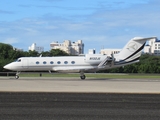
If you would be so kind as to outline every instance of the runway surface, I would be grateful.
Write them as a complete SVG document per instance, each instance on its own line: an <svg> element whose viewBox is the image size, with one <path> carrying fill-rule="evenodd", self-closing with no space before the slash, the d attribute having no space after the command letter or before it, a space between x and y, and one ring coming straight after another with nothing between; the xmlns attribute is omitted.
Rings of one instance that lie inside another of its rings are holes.
<svg viewBox="0 0 160 120"><path fill-rule="evenodd" d="M9 92L5 93L0 93L0 119L3 120L160 120L160 95L154 94L124 94L92 93L36 93L18 93Z"/></svg>
<svg viewBox="0 0 160 120"><path fill-rule="evenodd" d="M105 79L107 78L101 79L89 78L85 80L81 80L77 78L46 78L42 77L38 78L27 78L23 77L17 80L11 77L0 77L0 119L5 120L109 120L160 120L160 80L156 79Z"/></svg>
<svg viewBox="0 0 160 120"><path fill-rule="evenodd" d="M18 80L13 77L0 77L0 91L7 92L11 92L9 91L16 92L70 92L74 93L72 92L100 93L154 93L159 94L160 92L160 79L111 79L103 78L105 79L87 78L86 80L82 80L78 78L62 78L42 77L34 77L36 78L31 77L25 78L27 77L22 77L19 79Z"/></svg>

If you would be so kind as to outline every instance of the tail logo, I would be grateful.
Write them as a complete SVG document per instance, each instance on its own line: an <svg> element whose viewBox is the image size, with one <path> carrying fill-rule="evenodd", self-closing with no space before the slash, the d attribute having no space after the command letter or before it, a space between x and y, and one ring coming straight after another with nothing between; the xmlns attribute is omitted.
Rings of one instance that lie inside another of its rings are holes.
<svg viewBox="0 0 160 120"><path fill-rule="evenodd" d="M127 49L131 52L135 52L138 48L137 44L134 42L132 42L128 44L128 48Z"/></svg>

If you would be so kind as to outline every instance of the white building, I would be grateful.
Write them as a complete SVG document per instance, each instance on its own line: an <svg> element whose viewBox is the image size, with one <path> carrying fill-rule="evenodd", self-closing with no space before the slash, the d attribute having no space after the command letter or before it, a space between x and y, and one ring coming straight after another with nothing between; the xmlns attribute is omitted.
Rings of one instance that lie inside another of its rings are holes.
<svg viewBox="0 0 160 120"><path fill-rule="evenodd" d="M70 40L66 40L62 43L54 42L50 43L51 50L52 49L58 49L62 50L71 55L77 55L85 53L84 52L84 43L83 45L82 40L78 40L77 42L71 42Z"/></svg>
<svg viewBox="0 0 160 120"><path fill-rule="evenodd" d="M29 45L29 50L34 51L34 50L38 52L39 53L43 52L44 51L44 47L42 47L36 46L36 43L33 43L30 47Z"/></svg>
<svg viewBox="0 0 160 120"><path fill-rule="evenodd" d="M112 55L110 54L114 53L112 54L117 54L122 50L120 49L101 49L100 52L100 54Z"/></svg>
<svg viewBox="0 0 160 120"><path fill-rule="evenodd" d="M89 49L88 54L95 54L96 52L96 50L94 49Z"/></svg>
<svg viewBox="0 0 160 120"><path fill-rule="evenodd" d="M160 40L156 39L151 39L153 40L150 40L146 46L144 48L144 53L147 53L156 55L160 55Z"/></svg>

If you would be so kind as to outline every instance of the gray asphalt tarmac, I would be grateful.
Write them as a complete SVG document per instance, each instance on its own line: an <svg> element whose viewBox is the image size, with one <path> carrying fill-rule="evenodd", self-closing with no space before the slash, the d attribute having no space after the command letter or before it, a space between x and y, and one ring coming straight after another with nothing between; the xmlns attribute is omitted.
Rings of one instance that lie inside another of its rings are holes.
<svg viewBox="0 0 160 120"><path fill-rule="evenodd" d="M3 120L160 120L160 94L124 94L104 93L68 93L44 92L46 93L40 92L4 92L0 92L0 119Z"/></svg>
<svg viewBox="0 0 160 120"><path fill-rule="evenodd" d="M0 91L3 92L72 92L70 93L77 92L75 93L80 92L85 93L83 92L90 93L150 93L159 94L160 92L160 79L110 79L106 78L102 79L93 78L89 78L85 80L82 80L78 78L62 78L42 77L22 77L19 79L18 80L12 77L0 77Z"/></svg>
<svg viewBox="0 0 160 120"><path fill-rule="evenodd" d="M31 78L22 77L18 80L11 77L0 77L0 120L160 120L160 80L158 79L101 79L89 78L91 79L81 80L77 78L37 78L29 77Z"/></svg>

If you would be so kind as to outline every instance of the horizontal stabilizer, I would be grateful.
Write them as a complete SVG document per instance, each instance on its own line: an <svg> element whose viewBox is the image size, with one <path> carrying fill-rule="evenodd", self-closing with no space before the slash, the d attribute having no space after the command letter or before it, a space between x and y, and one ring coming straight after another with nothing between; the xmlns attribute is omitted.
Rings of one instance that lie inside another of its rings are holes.
<svg viewBox="0 0 160 120"><path fill-rule="evenodd" d="M136 37L132 39L135 41L139 41L144 40L156 39L158 37L152 37L144 38L140 37Z"/></svg>

